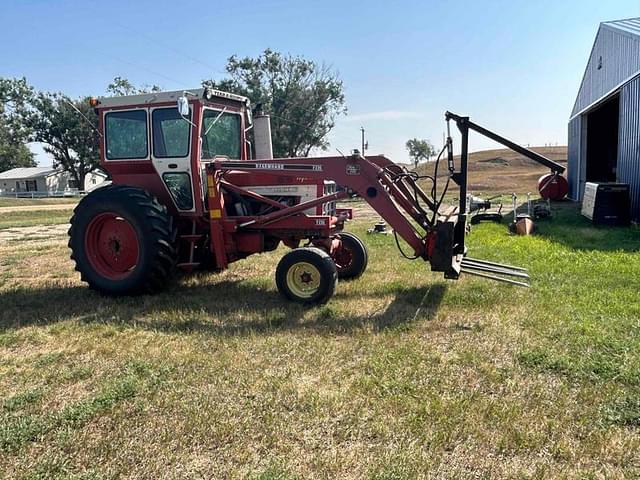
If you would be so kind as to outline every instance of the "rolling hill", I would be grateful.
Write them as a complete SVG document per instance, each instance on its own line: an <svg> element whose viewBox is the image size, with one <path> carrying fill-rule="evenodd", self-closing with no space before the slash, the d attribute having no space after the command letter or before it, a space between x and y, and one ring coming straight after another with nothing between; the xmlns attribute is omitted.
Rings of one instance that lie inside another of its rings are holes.
<svg viewBox="0 0 640 480"><path fill-rule="evenodd" d="M547 168L519 154L508 149L495 149L471 153L469 158L468 189L470 193L478 194L491 193L502 193L507 194L514 191L521 193L528 192L537 193L537 181L540 176L549 172ZM532 150L566 167L567 157L567 146L552 146L550 147L531 147ZM433 175L434 162L420 164L417 171L422 175ZM446 160L440 164L439 178L443 178L446 173ZM459 155L454 158L455 165L459 166Z"/></svg>

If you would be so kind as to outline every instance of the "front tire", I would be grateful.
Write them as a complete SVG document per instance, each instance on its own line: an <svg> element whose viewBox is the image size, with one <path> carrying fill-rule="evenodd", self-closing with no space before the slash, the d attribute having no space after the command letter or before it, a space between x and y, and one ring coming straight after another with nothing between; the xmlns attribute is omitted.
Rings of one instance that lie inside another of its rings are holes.
<svg viewBox="0 0 640 480"><path fill-rule="evenodd" d="M363 274L367 267L368 261L368 252L365 245L356 235L346 232L342 232L338 235L343 246L332 255L337 268L339 279L354 279L359 277Z"/></svg>
<svg viewBox="0 0 640 480"><path fill-rule="evenodd" d="M69 231L71 258L76 264L75 269L80 272L82 280L88 283L89 287L106 294L125 295L156 292L166 286L174 272L177 259L172 218L162 204L148 192L139 188L120 185L111 185L92 192L82 199L74 211Z"/></svg>
<svg viewBox="0 0 640 480"><path fill-rule="evenodd" d="M287 298L295 302L308 305L315 304L324 304L331 298L334 293L338 277L336 265L328 254L319 248L311 247L293 249L282 257L276 269L276 282L278 290Z"/></svg>

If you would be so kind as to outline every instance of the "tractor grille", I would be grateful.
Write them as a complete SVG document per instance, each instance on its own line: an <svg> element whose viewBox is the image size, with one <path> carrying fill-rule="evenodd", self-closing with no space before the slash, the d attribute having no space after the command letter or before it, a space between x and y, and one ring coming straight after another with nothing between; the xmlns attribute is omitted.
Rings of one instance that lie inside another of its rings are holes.
<svg viewBox="0 0 640 480"><path fill-rule="evenodd" d="M336 201L326 202L322 207L323 209L323 215L327 215L336 216ZM323 195L329 195L335 193L337 189L336 183L332 181L324 181L324 188Z"/></svg>

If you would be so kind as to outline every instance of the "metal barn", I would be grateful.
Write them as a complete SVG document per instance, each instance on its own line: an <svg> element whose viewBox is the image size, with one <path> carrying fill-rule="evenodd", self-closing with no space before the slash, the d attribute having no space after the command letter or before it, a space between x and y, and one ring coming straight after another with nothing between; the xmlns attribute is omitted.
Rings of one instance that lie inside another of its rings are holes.
<svg viewBox="0 0 640 480"><path fill-rule="evenodd" d="M585 181L629 183L630 189L632 218L640 221L640 17L601 23L595 40L569 122L568 133L568 179L570 187L569 197L579 201L583 198Z"/></svg>

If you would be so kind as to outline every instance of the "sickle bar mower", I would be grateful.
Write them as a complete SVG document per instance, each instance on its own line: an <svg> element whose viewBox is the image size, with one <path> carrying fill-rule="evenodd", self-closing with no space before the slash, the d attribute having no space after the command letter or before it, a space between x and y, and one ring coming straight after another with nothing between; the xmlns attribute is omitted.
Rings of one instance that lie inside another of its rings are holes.
<svg viewBox="0 0 640 480"><path fill-rule="evenodd" d="M263 115L253 123L248 99L216 90L203 89L190 92L162 92L153 94L91 100L98 114L101 137L101 167L111 175L111 184L91 192L76 206L69 233L73 260L84 281L96 290L115 295L157 291L165 286L176 268L188 272L202 268L224 269L233 262L253 254L275 250L281 242L292 250L283 256L276 269L276 283L280 292L293 301L309 304L326 302L333 294L338 279L356 278L364 272L369 256L362 240L343 230L345 221L353 216L351 210L336 208L336 202L349 194L336 189L337 184L358 194L385 220L413 251L405 257L427 261L432 271L442 272L446 278L457 279L463 273L525 286L529 277L524 269L466 257L468 132L481 128L464 118L447 112L446 121L455 120L462 137L460 164L455 166L451 135L437 159L435 176L420 177L382 156L364 157L357 152L350 156L273 159L261 143L267 137ZM459 205L445 209L441 206L451 181L458 186ZM438 192L437 168L446 150L448 173L446 185ZM256 144L253 156L245 132L254 127ZM430 180L432 187L428 194L417 183ZM557 172L559 166L544 158L542 162ZM489 132L497 141L507 140Z"/></svg>

